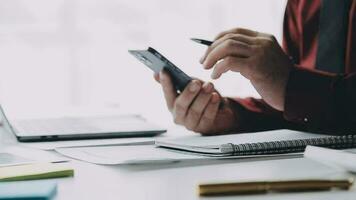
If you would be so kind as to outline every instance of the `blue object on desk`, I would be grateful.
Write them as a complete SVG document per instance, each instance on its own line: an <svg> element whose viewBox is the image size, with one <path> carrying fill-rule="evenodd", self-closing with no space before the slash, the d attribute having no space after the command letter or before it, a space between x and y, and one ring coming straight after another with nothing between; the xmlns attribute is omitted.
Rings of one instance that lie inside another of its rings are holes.
<svg viewBox="0 0 356 200"><path fill-rule="evenodd" d="M47 200L52 199L56 193L57 189L57 185L55 182L51 181L16 181L12 182L0 182L0 200Z"/></svg>

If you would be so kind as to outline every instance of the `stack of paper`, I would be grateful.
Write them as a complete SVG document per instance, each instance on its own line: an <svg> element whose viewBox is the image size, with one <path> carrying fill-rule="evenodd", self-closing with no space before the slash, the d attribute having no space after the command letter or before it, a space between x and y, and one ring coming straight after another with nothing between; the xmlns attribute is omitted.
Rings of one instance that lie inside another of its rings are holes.
<svg viewBox="0 0 356 200"><path fill-rule="evenodd" d="M92 147L70 148L59 148L55 150L60 153L69 157L88 162L96 164L113 165L126 165L149 164L163 164L181 162L185 161L186 162L208 160L233 159L265 158L301 157L301 155L270 155L248 156L244 156L212 157L201 156L187 153L183 153L172 150L167 149L159 148L153 145L141 145L137 146L122 146L100 147Z"/></svg>
<svg viewBox="0 0 356 200"><path fill-rule="evenodd" d="M138 145L134 146L113 146L91 147L56 148L56 151L66 156L80 160L97 164L119 165L130 164L148 164L169 163L183 161L206 160L229 159L270 158L301 157L303 153L293 154L254 155L248 156L226 156L222 155L209 157L201 155L197 152L193 153L188 151L179 151L171 149L161 148L154 145ZM160 139L155 143L168 143L191 148L202 147L210 151L211 148L213 151L216 145L227 143L241 143L258 142L288 139L307 138L318 137L319 135L287 130L279 130L277 131L272 131L255 133L205 137L194 135L172 139Z"/></svg>

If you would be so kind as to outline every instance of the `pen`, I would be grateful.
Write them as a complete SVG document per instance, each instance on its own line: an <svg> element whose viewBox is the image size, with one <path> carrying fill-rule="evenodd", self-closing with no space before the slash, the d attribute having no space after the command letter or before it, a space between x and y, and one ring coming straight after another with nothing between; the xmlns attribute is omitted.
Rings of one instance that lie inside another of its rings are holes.
<svg viewBox="0 0 356 200"><path fill-rule="evenodd" d="M203 39L191 38L191 40L200 44L206 45L209 46L213 43L212 41L204 40Z"/></svg>
<svg viewBox="0 0 356 200"><path fill-rule="evenodd" d="M327 180L319 180L303 180L281 181L274 181L252 182L244 182L212 184L200 184L198 187L200 197L201 196L215 196L228 195L251 194L258 194L270 192L293 192L310 191L331 190L332 188L336 188L345 190L349 189L352 185L354 181L353 179Z"/></svg>

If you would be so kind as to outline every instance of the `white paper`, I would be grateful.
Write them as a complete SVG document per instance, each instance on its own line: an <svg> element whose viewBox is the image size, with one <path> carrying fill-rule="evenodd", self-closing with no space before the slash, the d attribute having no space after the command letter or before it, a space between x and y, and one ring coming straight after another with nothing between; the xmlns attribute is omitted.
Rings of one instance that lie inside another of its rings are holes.
<svg viewBox="0 0 356 200"><path fill-rule="evenodd" d="M356 154L348 152L341 150L337 150L319 147L313 146L307 146L307 147L304 153L304 157L318 161L325 163L329 163L334 164L347 170L351 172L352 172L356 173Z"/></svg>
<svg viewBox="0 0 356 200"><path fill-rule="evenodd" d="M94 147L85 147L63 148L57 148L56 151L61 154L69 157L88 162L97 164L114 165L148 164L161 164L178 162L185 161L209 160L230 159L238 159L261 158L271 158L294 157L298 157L302 154L276 155L245 156L241 156L217 157L210 157L202 156L179 152L162 148L156 147L153 145L140 145L136 146L116 146Z"/></svg>
<svg viewBox="0 0 356 200"><path fill-rule="evenodd" d="M302 155L300 154L254 155L248 156L230 156L210 157L189 153L189 152L173 150L156 147L153 145L133 145L129 146L113 146L91 147L56 148L56 151L66 156L80 160L93 163L100 164L116 165L121 164L149 164L166 163L182 161L205 160L232 159L268 158L269 157L288 157ZM227 143L247 143L271 141L283 140L300 139L319 137L324 135L320 135L288 130L278 130L276 131L270 131L254 133L219 136L212 136L206 137L194 135L176 138L158 138L157 141L170 142L181 145L200 146L214 146Z"/></svg>
<svg viewBox="0 0 356 200"><path fill-rule="evenodd" d="M18 142L22 146L27 147L44 150L53 150L57 148L68 147L100 146L113 145L130 145L149 144L153 144L154 142L154 138L150 137L141 137L139 138L123 138L101 139L80 140L64 141L42 142L30 142L24 143Z"/></svg>
<svg viewBox="0 0 356 200"><path fill-rule="evenodd" d="M3 148L2 153L8 153L13 155L18 156L31 161L32 162L51 162L53 163L66 162L70 160L68 158L61 155L55 154L55 152L49 152L41 150L34 149L22 147L17 145L13 145L11 146L7 146Z"/></svg>
<svg viewBox="0 0 356 200"><path fill-rule="evenodd" d="M8 153L4 152L3 152L1 153L0 154L0 167L12 166L16 165L20 165L27 164L35 162L34 160L26 159L28 158L23 158L23 157Z"/></svg>

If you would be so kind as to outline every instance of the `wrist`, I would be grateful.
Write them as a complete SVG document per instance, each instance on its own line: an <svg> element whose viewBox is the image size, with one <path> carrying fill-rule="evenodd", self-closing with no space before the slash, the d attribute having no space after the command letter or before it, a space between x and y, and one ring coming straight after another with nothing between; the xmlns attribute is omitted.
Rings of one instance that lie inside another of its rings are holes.
<svg viewBox="0 0 356 200"><path fill-rule="evenodd" d="M226 97L224 99L224 105L230 109L232 113L233 118L230 132L238 132L242 130L243 128L244 121L246 120L246 110L239 102L232 98Z"/></svg>

